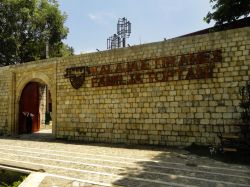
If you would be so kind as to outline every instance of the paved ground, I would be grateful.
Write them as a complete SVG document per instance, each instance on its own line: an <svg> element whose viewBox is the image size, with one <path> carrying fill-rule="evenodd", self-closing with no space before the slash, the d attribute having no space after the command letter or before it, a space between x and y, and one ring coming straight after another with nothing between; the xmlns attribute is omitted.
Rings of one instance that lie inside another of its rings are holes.
<svg viewBox="0 0 250 187"><path fill-rule="evenodd" d="M4 138L0 138L0 164L5 164L44 171L46 171L41 180L40 187L54 187L71 186L75 187L82 186L127 186L132 187L143 186L148 187L171 186L193 186L210 187L214 186L218 187L231 186L250 186L250 167L249 162L244 162L244 159L250 160L250 158L232 159L227 159L230 155L223 155L223 157L216 157L212 158L198 148L195 148L190 151L170 148L135 147L101 144L90 144L55 141L48 133L48 129L39 134L34 134L30 136L24 135L16 139Z"/></svg>

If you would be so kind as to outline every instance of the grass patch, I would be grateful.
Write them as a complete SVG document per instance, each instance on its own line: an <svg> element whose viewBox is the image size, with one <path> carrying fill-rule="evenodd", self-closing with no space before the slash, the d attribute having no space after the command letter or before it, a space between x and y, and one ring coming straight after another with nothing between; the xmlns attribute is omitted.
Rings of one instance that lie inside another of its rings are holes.
<svg viewBox="0 0 250 187"><path fill-rule="evenodd" d="M0 168L0 187L18 187L29 174L27 173L22 172L11 169Z"/></svg>
<svg viewBox="0 0 250 187"><path fill-rule="evenodd" d="M1 182L0 185L0 187L17 187L25 180L26 176L20 176L18 180L13 182L14 183L8 184L4 182Z"/></svg>

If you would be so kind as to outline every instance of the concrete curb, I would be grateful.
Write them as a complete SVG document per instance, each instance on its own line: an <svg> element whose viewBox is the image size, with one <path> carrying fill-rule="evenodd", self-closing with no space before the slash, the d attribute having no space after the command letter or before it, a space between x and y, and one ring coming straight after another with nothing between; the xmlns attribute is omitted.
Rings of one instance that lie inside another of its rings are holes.
<svg viewBox="0 0 250 187"><path fill-rule="evenodd" d="M40 184L46 176L46 173L37 172L33 172L18 186L21 187L39 187Z"/></svg>

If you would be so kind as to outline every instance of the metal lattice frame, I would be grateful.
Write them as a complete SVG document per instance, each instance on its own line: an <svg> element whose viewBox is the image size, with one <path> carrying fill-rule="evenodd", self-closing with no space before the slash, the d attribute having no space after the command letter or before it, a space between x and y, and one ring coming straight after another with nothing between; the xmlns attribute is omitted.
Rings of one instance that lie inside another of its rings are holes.
<svg viewBox="0 0 250 187"><path fill-rule="evenodd" d="M131 32L131 23L124 17L125 18L120 18L118 19L117 28L117 34L112 35L112 36L107 39L107 49L111 49L123 47L126 47L126 38L128 38L130 36Z"/></svg>

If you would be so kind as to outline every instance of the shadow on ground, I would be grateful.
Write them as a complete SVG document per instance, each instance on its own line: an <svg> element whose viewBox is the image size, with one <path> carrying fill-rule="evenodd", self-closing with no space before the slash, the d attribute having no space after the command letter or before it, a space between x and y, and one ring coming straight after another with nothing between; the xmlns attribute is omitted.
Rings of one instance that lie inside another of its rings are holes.
<svg viewBox="0 0 250 187"><path fill-rule="evenodd" d="M248 170L247 175L250 173L250 153L246 152L226 153L220 153L213 155L210 154L209 147L192 145L192 146L182 149L171 148L166 151L164 151L153 158L149 161L143 161L137 162L138 168L126 168L126 172L121 173L120 175L125 176L114 182L113 185L122 186L133 186L148 187L155 186L153 187L178 186L189 186L187 185L196 186L233 186L239 183L239 179L236 177L230 177L230 175L241 175L229 170L231 168L235 168ZM247 179L240 181L243 185L250 185L250 178L246 176ZM225 171L229 176L226 176L223 169L216 169L219 168L226 168Z"/></svg>
<svg viewBox="0 0 250 187"><path fill-rule="evenodd" d="M220 161L226 163L233 164L246 165L250 165L250 150L240 150L236 152L228 152L222 153L218 152L212 155L211 154L209 150L209 147L205 146L201 146L193 144L185 149L188 151L192 154L195 155L202 157L206 157L215 160Z"/></svg>
<svg viewBox="0 0 250 187"><path fill-rule="evenodd" d="M98 146L104 147L123 148L130 149L149 150L162 151L167 150L169 149L163 146L140 145L136 145L120 143L116 143L94 142L79 140L70 140L62 138L55 138L53 134L51 133L37 132L37 133L28 134L24 134L12 136L0 136L0 139L16 140L25 141L43 142L52 143L59 143L77 145L82 145L95 146L100 147Z"/></svg>
<svg viewBox="0 0 250 187"><path fill-rule="evenodd" d="M25 134L14 136L0 136L0 139L10 139L24 141L32 141L45 142L49 142L53 143L54 142L67 144L82 145L97 146L108 147L125 148L129 149L150 150L161 151L165 152L165 156L164 153L156 158L156 162L161 162L161 158L166 157L170 157L169 151L173 153L171 154L176 154L178 158L180 152L184 153L184 155L190 155L199 157L206 158L226 163L234 164L249 165L250 165L250 151L241 151L235 152L217 153L213 155L212 156L210 152L208 146L201 146L193 144L190 146L183 149L178 148L174 147L158 146L144 145L116 144L101 143L91 142L78 141L63 139L56 139L52 133L42 132L43 133L37 132L39 133Z"/></svg>
<svg viewBox="0 0 250 187"><path fill-rule="evenodd" d="M34 141L69 144L80 145L98 146L107 147L112 147L132 149L150 150L159 151L158 155L150 158L149 160L141 160L136 163L137 167L126 167L119 173L120 179L116 180L112 185L125 186L139 186L148 187L157 186L157 187L190 185L201 186L216 186L218 183L210 181L230 181L236 184L238 183L238 178L212 175L213 172L218 173L217 169L210 169L213 168L220 167L225 168L229 167L246 168L250 171L250 153L246 152L226 153L222 154L218 153L212 156L207 146L201 146L193 145L184 149L180 149L172 147L147 146L116 144L98 143L89 143L77 141L59 140L55 139L51 133L33 133L35 134L21 135L14 137L0 137L0 139L11 139L23 141ZM245 181L241 182L250 186L250 178ZM204 174L204 170L211 173L208 175ZM211 168L203 167L201 166L212 166Z"/></svg>
<svg viewBox="0 0 250 187"><path fill-rule="evenodd" d="M224 181L231 180L235 180L237 185L237 179L225 178L218 178L218 176L210 176L204 175L204 170L211 172L218 172L216 170L200 167L203 166L222 167L227 168L228 166L241 168L241 166L246 167L250 174L250 154L246 152L242 152L218 154L211 156L209 149L210 147L193 145L184 149L180 149L172 147L150 146L127 145L121 144L93 143L79 142L80 141L56 140L51 133L36 133L28 135L21 135L17 137L0 137L0 139L13 139L23 141L32 141L49 142L54 143L54 142L67 144L112 147L132 149L150 150L159 151L159 154L149 160L141 160L136 162L137 166L133 168L127 167L119 174L121 178L113 183L113 185L124 186L135 186L154 187L183 185L208 186L215 186L216 183L213 183L208 180L220 180ZM249 179L244 183L250 186L250 178ZM206 179L201 181L194 178L199 178Z"/></svg>

